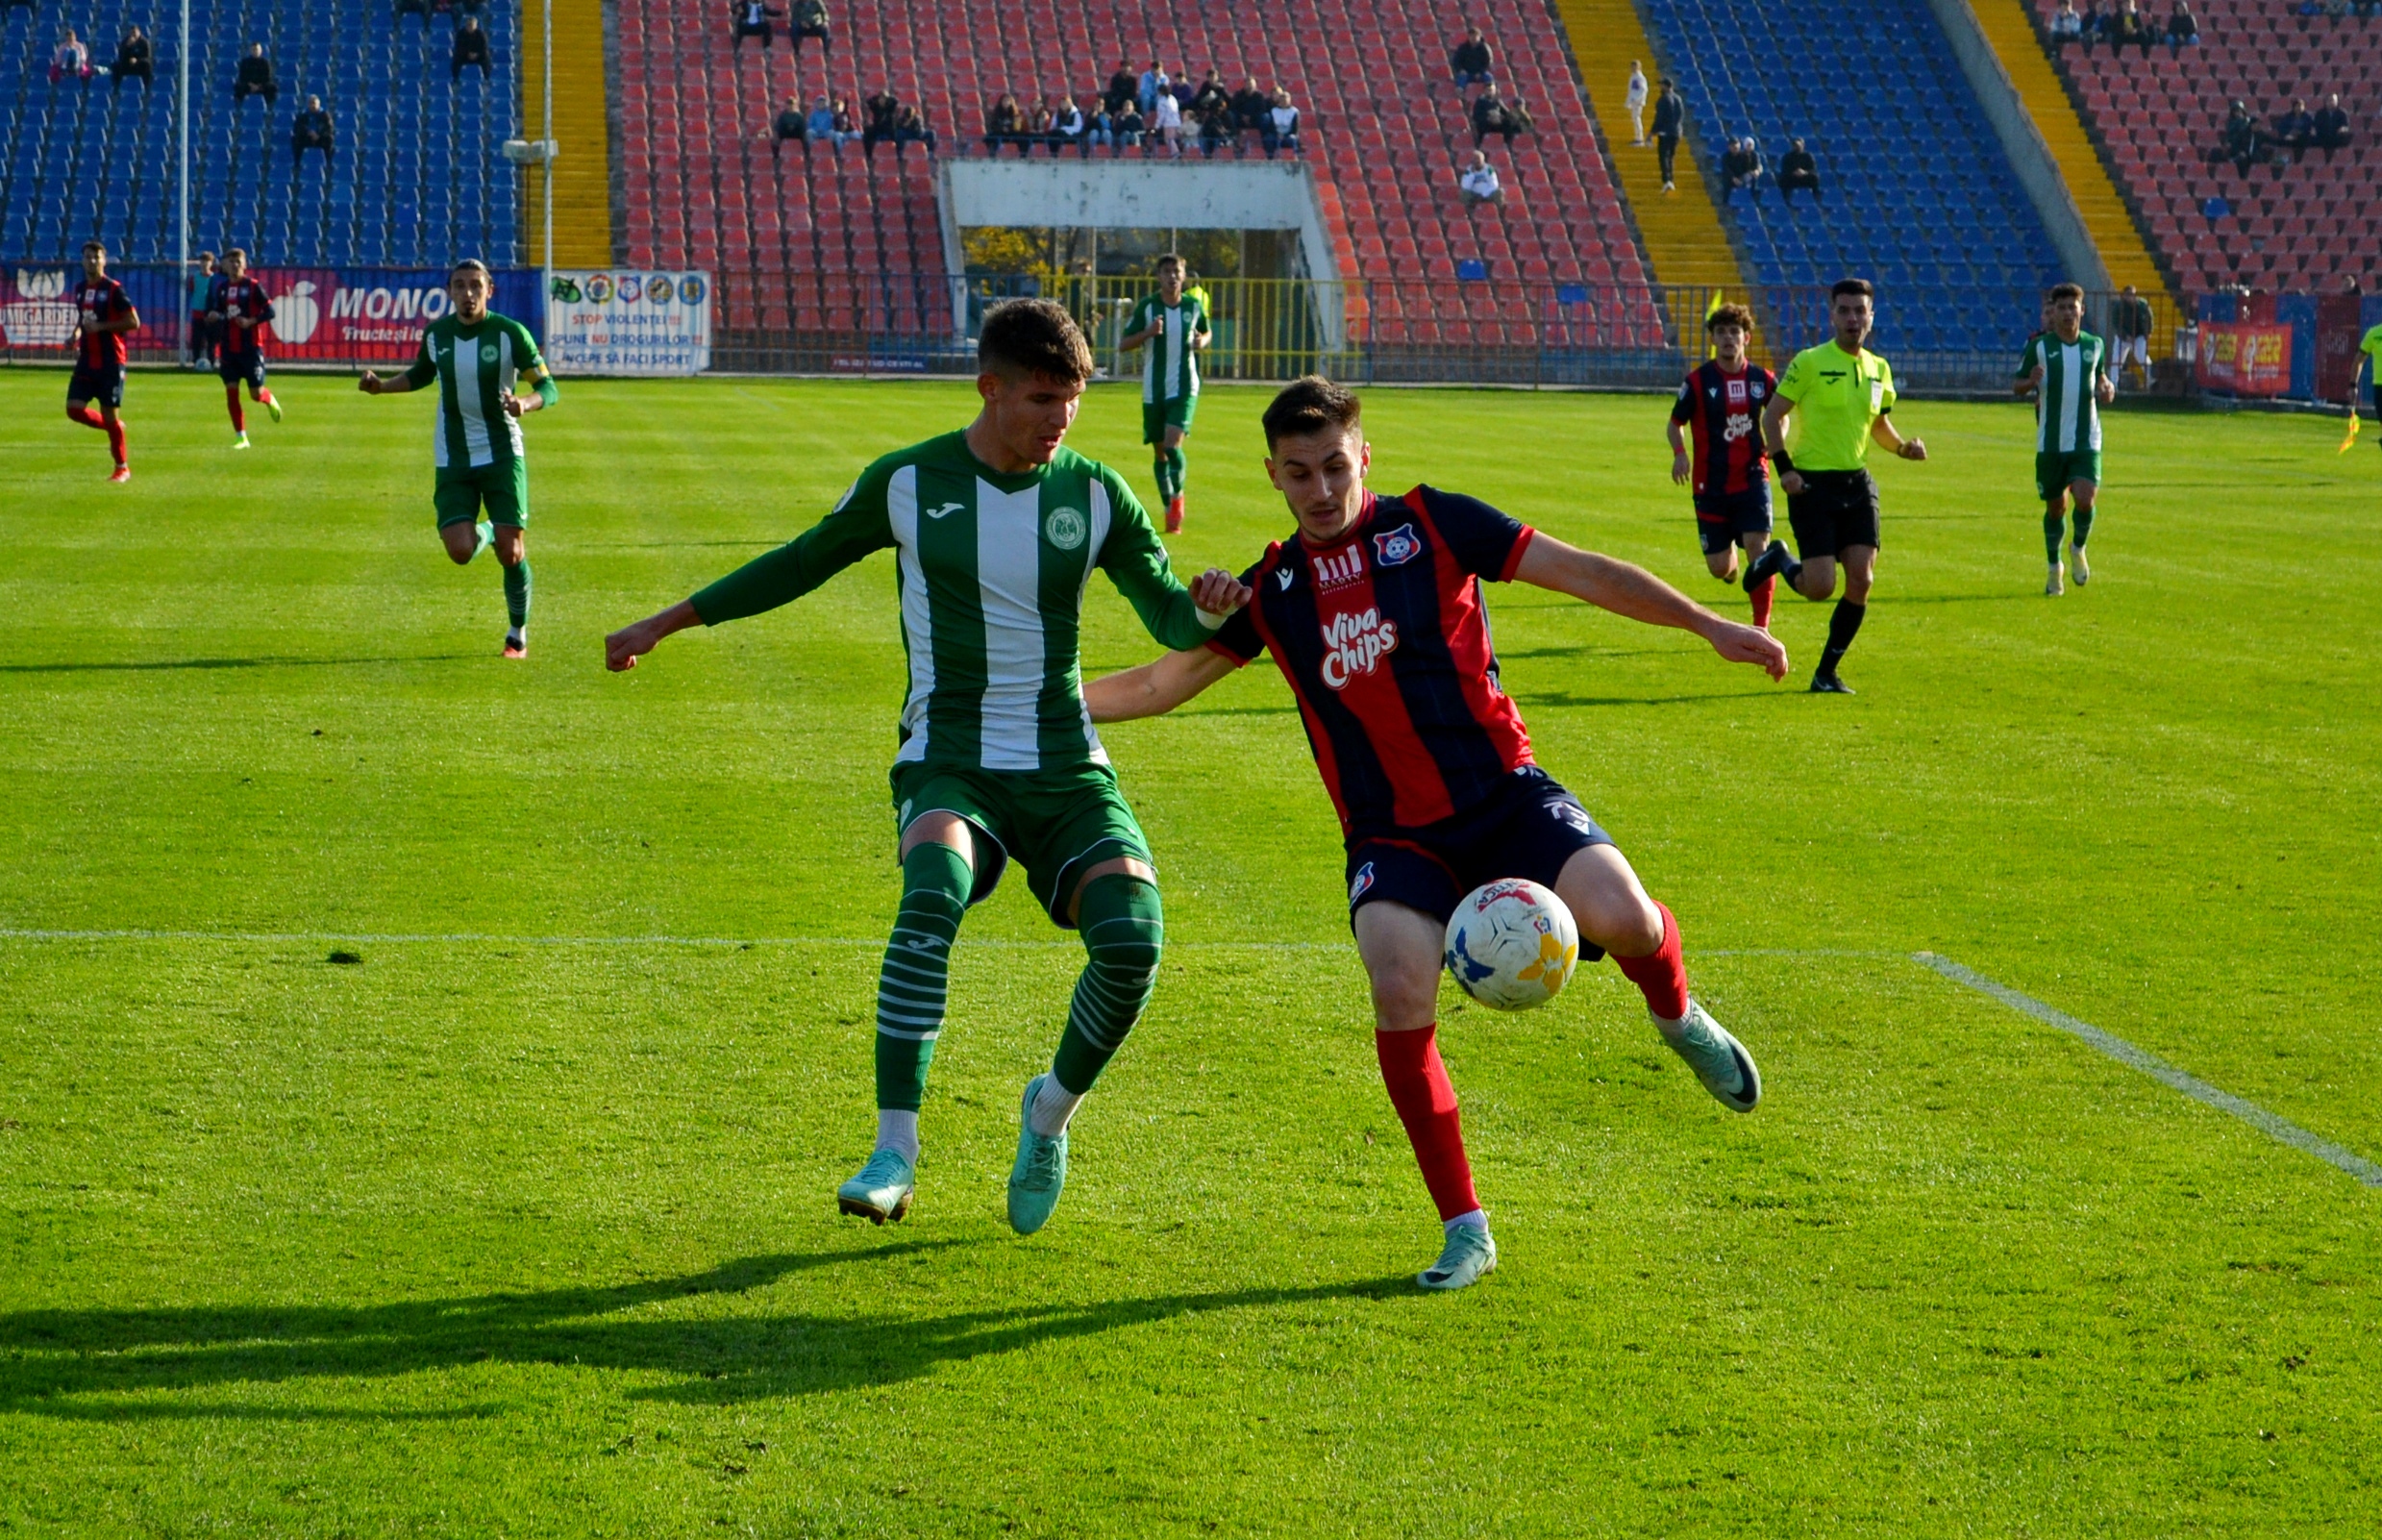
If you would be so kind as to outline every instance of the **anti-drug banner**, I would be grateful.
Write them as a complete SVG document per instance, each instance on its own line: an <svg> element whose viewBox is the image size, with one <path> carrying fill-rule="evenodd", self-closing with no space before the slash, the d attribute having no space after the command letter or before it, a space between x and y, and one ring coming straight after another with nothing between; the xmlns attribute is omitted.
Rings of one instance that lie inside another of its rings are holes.
<svg viewBox="0 0 2382 1540"><path fill-rule="evenodd" d="M548 297L544 346L549 362L560 374L692 375L709 368L713 283L710 273L618 270L556 271Z"/></svg>
<svg viewBox="0 0 2382 1540"><path fill-rule="evenodd" d="M2290 326L2247 323L2203 322L2198 329L2197 382L2204 388L2229 391L2239 395L2278 396L2287 392L2292 381L2293 334Z"/></svg>

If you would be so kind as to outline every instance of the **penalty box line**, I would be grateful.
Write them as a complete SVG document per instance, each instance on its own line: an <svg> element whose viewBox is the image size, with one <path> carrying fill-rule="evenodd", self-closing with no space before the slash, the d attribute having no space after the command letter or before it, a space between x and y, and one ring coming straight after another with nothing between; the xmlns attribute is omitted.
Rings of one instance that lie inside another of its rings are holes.
<svg viewBox="0 0 2382 1540"><path fill-rule="evenodd" d="M2075 1037L2109 1057L2203 1104L2237 1118L2280 1142L2326 1161L2369 1186L2382 1186L2382 1166L2326 1140L2278 1115L2196 1078L2124 1040L1936 954L1920 951L1912 959L1950 980Z"/></svg>

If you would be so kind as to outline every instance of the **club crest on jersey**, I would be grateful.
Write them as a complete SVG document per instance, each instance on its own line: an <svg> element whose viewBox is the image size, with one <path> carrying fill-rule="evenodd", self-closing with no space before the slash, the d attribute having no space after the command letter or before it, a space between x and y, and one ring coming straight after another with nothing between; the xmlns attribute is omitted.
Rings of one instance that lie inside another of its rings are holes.
<svg viewBox="0 0 2382 1540"><path fill-rule="evenodd" d="M481 361L490 363L496 362L500 352L494 343L484 343L479 350Z"/></svg>
<svg viewBox="0 0 2382 1540"><path fill-rule="evenodd" d="M1378 562L1385 567L1404 564L1422 553L1423 545L1412 525L1408 524L1390 532L1375 534L1373 538Z"/></svg>
<svg viewBox="0 0 2382 1540"><path fill-rule="evenodd" d="M1315 586L1327 593L1336 588L1346 588L1351 583L1363 583L1365 574L1365 554L1362 547L1352 545L1344 550L1327 552L1313 559L1315 565Z"/></svg>
<svg viewBox="0 0 2382 1540"><path fill-rule="evenodd" d="M1396 624L1382 617L1377 607L1334 615L1320 627L1326 647L1320 672L1326 684L1336 691L1343 689L1355 678L1375 672L1380 658L1395 650L1398 638Z"/></svg>
<svg viewBox="0 0 2382 1540"><path fill-rule="evenodd" d="M1374 885L1376 880L1375 863L1368 861L1359 867L1352 882L1349 894L1349 901L1352 906Z"/></svg>
<svg viewBox="0 0 2382 1540"><path fill-rule="evenodd" d="M1074 551L1082 545L1088 534L1088 524L1082 512L1071 508L1060 508L1052 511L1046 520L1045 534L1052 546L1063 551Z"/></svg>

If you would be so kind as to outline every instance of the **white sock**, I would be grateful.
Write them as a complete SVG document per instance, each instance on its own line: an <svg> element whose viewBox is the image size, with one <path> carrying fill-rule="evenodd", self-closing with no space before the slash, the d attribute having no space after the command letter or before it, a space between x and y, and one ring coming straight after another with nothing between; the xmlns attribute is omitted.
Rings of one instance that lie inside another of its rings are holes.
<svg viewBox="0 0 2382 1540"><path fill-rule="evenodd" d="M1473 1228L1486 1232L1489 1228L1484 1209L1476 1208L1444 1222L1443 1228L1451 1239L1457 1228Z"/></svg>
<svg viewBox="0 0 2382 1540"><path fill-rule="evenodd" d="M915 1168L919 1156L918 1111L880 1108L878 1115L879 1122L876 1148L896 1151Z"/></svg>
<svg viewBox="0 0 2382 1540"><path fill-rule="evenodd" d="M1065 1131L1073 1113L1083 1099L1082 1095L1067 1091L1056 1080L1055 1075L1048 1075L1043 1080L1039 1090L1028 1113L1028 1125L1036 1135L1046 1138L1055 1138Z"/></svg>
<svg viewBox="0 0 2382 1540"><path fill-rule="evenodd" d="M508 640L518 643L526 641L526 626L515 626L509 628L507 633Z"/></svg>
<svg viewBox="0 0 2382 1540"><path fill-rule="evenodd" d="M1675 1039L1682 1033L1689 1018L1688 1014L1675 1020L1661 1017L1650 1008L1650 1016L1657 1030L1667 1039Z"/></svg>

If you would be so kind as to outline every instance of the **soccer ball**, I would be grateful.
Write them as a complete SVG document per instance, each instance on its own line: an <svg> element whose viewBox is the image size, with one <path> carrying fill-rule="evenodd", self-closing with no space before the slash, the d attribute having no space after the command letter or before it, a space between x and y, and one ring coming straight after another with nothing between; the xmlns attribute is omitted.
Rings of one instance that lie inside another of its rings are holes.
<svg viewBox="0 0 2382 1540"><path fill-rule="evenodd" d="M1559 994L1572 976L1578 957L1578 936L1572 913L1555 892L1527 880L1512 879L1490 882L1476 889L1460 903L1446 929L1444 962L1459 986L1474 999L1501 1011L1540 1007Z"/></svg>

